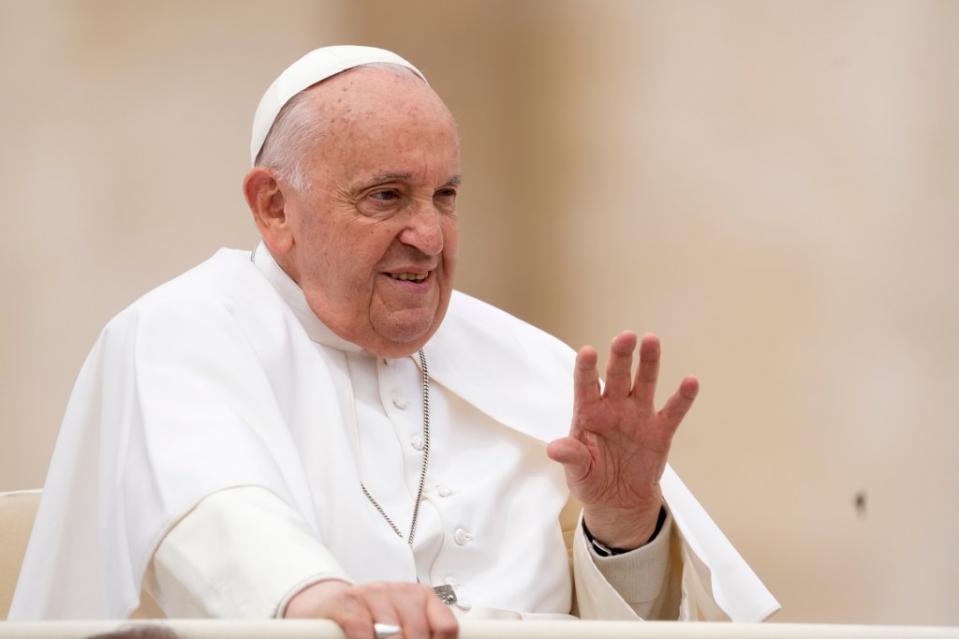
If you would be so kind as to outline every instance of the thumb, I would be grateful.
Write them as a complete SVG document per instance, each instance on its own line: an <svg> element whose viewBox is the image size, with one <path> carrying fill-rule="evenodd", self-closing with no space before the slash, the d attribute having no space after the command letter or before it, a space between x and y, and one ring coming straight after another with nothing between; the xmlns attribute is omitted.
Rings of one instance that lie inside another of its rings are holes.
<svg viewBox="0 0 959 639"><path fill-rule="evenodd" d="M577 439L568 436L553 441L548 445L546 451L549 458L563 465L568 477L581 479L588 473L591 463L591 458L587 447Z"/></svg>

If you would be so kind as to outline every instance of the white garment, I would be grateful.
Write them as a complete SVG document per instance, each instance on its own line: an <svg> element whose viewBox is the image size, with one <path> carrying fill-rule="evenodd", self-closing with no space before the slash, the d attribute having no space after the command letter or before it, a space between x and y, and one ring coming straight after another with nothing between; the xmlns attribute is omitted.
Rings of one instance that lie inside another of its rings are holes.
<svg viewBox="0 0 959 639"><path fill-rule="evenodd" d="M413 580L416 570L406 544L391 531L360 493L355 439L349 429L322 426L348 424L351 408L340 391L348 378L342 361L315 348L301 323L249 259L249 252L222 250L205 263L144 296L108 324L81 371L62 426L43 497L11 609L10 619L124 617L136 607L143 576L155 548L168 530L206 496L233 486L255 485L270 490L298 512L314 534L358 581L375 565L378 579ZM557 340L481 302L457 292L440 328L425 348L433 380L494 421L527 437L532 448L566 433L571 417L573 352ZM669 467L660 482L682 544L684 616L759 620L779 606ZM524 509L509 512L510 522L535 528L543 543L528 549L522 561L549 568L563 539L553 524L567 499L561 468L529 457L535 473L527 482L540 498L535 513ZM560 610L569 603L555 593L521 592L509 581L495 580L506 601L518 600L525 610ZM359 546L370 550L363 562L351 560L350 551ZM308 464L305 453L324 450L323 464ZM495 539L492 527L481 532Z"/></svg>
<svg viewBox="0 0 959 639"><path fill-rule="evenodd" d="M545 461L541 445L514 430L505 428L454 395L437 382L430 388L430 463L412 551L419 582L456 588L461 610L473 610L470 593L505 590L499 582L473 583L473 571L463 567L486 559L508 568L478 571L483 577L513 581L565 606L561 613L569 612L569 578L565 562L552 560L546 565L528 565L529 548L541 544L540 530L511 525L510 511L539 503L540 495L526 477ZM256 617L282 610L284 601L310 581L333 577L351 581L351 576L309 536L308 530L293 510L262 489L243 488L224 491L208 498L173 529L155 553L151 593L168 616ZM316 320L301 291L261 244L257 249L255 263L307 329L317 348L345 358L349 385L340 391L351 396L355 412L358 460L366 486L406 536L418 487L424 447L421 374L417 366L418 358L380 359L337 336ZM592 557L613 588L644 618L649 616L664 585L670 546L661 542L611 559ZM322 464L322 450L314 458L305 454L306 464ZM270 547L268 562L262 562L260 547ZM351 554L363 560L366 550L356 546ZM271 539L284 538L288 543L274 548ZM519 611L524 602L513 600L508 603ZM544 606L549 613L562 614L552 606ZM229 589L222 588L231 572ZM548 524L558 531L558 519ZM564 556L558 546L550 551ZM661 536L669 537L669 525Z"/></svg>
<svg viewBox="0 0 959 639"><path fill-rule="evenodd" d="M205 498L193 511L177 524L160 545L145 578L144 588L167 617L258 618L281 616L291 597L310 584L325 579L351 580L303 523L301 516L269 492L255 486L228 489ZM576 611L584 618L622 618L665 619L676 612L677 593L666 590L671 523L668 518L656 539L645 547L614 557L577 554L576 574L601 574L590 583L591 596L608 600L603 608L576 605ZM498 618L576 618L563 613L526 613L476 606L462 597L461 583L450 574L442 582L461 590L453 613L470 620ZM354 554L365 555L364 549L356 548ZM607 592L605 597L597 596L596 590ZM520 537L516 543L528 543ZM578 565L583 560L591 563Z"/></svg>
<svg viewBox="0 0 959 639"><path fill-rule="evenodd" d="M258 486L226 489L207 497L169 533L157 550L144 579L144 589L168 618L232 618L263 619L273 617L284 608L289 596L311 583L324 579L349 579L336 560L319 542L299 514L270 492Z"/></svg>

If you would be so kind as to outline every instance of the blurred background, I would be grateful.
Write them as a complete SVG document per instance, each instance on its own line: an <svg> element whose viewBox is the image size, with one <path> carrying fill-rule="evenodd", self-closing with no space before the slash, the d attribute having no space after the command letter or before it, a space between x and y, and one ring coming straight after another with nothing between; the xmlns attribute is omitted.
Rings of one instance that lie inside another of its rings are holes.
<svg viewBox="0 0 959 639"><path fill-rule="evenodd" d="M785 607L776 621L959 624L959 434L953 401L959 391L959 72L959 2L914 0L659 2L568 1L304 2L36 2L0 0L0 298L0 491L41 486L72 381L103 324L138 296L227 246L252 248L257 236L240 192L253 111L266 86L288 64L317 45L355 43L391 48L420 66L461 124L466 179L460 202L462 249L457 286L555 334L575 347L606 344L622 328L656 332L664 339L663 398L687 372L701 376L703 393L676 437L673 466Z"/></svg>

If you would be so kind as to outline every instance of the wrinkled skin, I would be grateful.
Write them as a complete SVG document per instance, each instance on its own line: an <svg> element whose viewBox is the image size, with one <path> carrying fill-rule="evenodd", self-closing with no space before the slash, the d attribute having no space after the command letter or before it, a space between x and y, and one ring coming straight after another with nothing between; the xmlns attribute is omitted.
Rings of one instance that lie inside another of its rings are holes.
<svg viewBox="0 0 959 639"><path fill-rule="evenodd" d="M662 500L659 482L665 468L673 436L698 393L698 380L692 376L685 378L661 410L656 410L654 400L660 361L660 343L655 335L645 335L639 346L640 361L634 379L632 371L633 354L637 345L637 335L631 332L624 332L612 340L604 387L600 391L596 350L586 345L577 355L574 373L574 401L572 425L569 436L551 442L547 449L550 458L563 464L570 492L583 504L584 521L594 537L609 547L631 549L644 545L654 532Z"/></svg>
<svg viewBox="0 0 959 639"><path fill-rule="evenodd" d="M386 69L362 67L337 75L308 90L325 132L305 162L308 191L298 192L268 168L254 168L246 178L245 190L263 239L280 266L300 285L313 312L337 335L381 357L400 357L416 352L439 327L451 297L458 242L456 198L460 172L459 143L455 122L443 103L427 84L411 74ZM422 283L396 279L427 277Z"/></svg>

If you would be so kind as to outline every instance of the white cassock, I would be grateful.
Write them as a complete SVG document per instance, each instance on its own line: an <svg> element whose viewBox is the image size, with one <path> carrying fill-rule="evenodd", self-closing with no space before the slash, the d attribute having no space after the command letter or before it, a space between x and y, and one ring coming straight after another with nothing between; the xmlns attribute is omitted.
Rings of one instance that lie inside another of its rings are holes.
<svg viewBox="0 0 959 639"><path fill-rule="evenodd" d="M415 359L380 360L333 336L310 311L300 291L261 247L254 266L248 252L227 250L138 300L108 324L82 369L65 416L9 619L122 618L137 608L144 582L170 613L179 615L270 616L300 587L321 577L453 584L465 610L496 609L538 614L565 614L574 606L583 617L627 619L645 613L684 619L762 620L779 606L670 468L661 481L671 520L650 546L612 559L595 558L570 512L562 469L546 457L544 444L567 433L571 419L573 351L547 334L466 295L455 293L443 324L424 348L432 381L430 465L415 546L398 537L360 490L362 481L400 528L407 532L423 453L419 373ZM574 579L570 579L563 528L572 533Z"/></svg>

